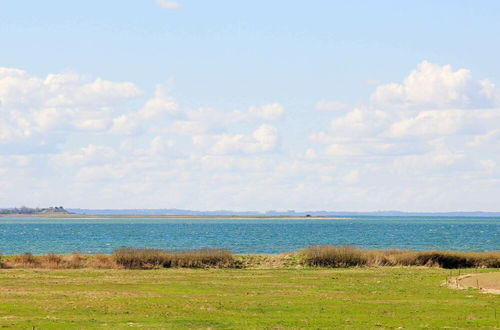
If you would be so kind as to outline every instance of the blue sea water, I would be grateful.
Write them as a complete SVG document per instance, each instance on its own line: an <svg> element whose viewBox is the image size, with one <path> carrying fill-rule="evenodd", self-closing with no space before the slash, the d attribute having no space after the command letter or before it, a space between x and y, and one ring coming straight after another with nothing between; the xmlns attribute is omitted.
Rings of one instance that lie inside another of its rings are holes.
<svg viewBox="0 0 500 330"><path fill-rule="evenodd" d="M207 247L228 249L236 253L277 253L296 250L315 244L331 244L335 245L350 244L363 248L378 249L392 248L418 250L438 249L443 250L478 251L500 251L500 218L479 218L465 217L459 218L437 217L354 217L349 219L165 219L139 218L87 219L29 218L0 218L0 254L8 255L29 252L36 254L77 252L84 253L111 253L114 249L122 247L137 247L158 248L171 250L192 249Z"/></svg>

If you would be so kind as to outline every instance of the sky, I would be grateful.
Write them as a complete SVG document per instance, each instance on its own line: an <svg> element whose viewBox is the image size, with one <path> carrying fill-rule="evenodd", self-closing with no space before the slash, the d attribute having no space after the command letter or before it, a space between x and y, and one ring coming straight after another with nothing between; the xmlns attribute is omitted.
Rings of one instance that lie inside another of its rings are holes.
<svg viewBox="0 0 500 330"><path fill-rule="evenodd" d="M18 0L0 2L0 207L62 205L68 208L177 208L197 210L298 210L365 211L388 210L417 211L500 211L500 42L500 1L311 1L149 0L109 1Z"/></svg>

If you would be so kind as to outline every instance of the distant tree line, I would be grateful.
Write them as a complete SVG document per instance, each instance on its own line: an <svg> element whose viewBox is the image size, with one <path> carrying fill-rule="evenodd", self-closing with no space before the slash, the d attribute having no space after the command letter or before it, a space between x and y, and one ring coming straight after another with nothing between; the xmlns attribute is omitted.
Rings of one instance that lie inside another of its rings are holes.
<svg viewBox="0 0 500 330"><path fill-rule="evenodd" d="M67 211L61 206L52 207L44 208L31 208L24 206L18 208L14 208L0 209L0 214L27 214L48 213L67 213Z"/></svg>

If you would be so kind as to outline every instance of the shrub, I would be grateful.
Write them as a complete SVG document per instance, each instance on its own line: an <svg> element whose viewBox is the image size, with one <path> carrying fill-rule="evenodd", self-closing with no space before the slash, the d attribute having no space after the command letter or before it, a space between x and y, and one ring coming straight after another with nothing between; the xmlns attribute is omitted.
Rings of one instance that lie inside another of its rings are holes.
<svg viewBox="0 0 500 330"><path fill-rule="evenodd" d="M116 263L119 265L129 269L145 269L162 267L171 266L167 264L166 252L161 250L155 249L144 249L124 248L114 250L113 257Z"/></svg>
<svg viewBox="0 0 500 330"><path fill-rule="evenodd" d="M304 256L303 261L310 266L333 267L345 267L366 265L368 259L364 251L349 245L340 246L318 245L311 246L302 251Z"/></svg>
<svg viewBox="0 0 500 330"><path fill-rule="evenodd" d="M91 256L87 261L86 266L92 268L104 269L108 269L117 268L118 267L115 261L111 256L107 256L102 254L98 254Z"/></svg>
<svg viewBox="0 0 500 330"><path fill-rule="evenodd" d="M478 252L460 252L438 251L424 251L416 253L415 262L416 265L432 266L436 266L444 268L459 268L482 267L487 267L496 268L500 267L500 253L490 252L476 253Z"/></svg>
<svg viewBox="0 0 500 330"><path fill-rule="evenodd" d="M41 268L45 268L56 269L61 268L62 261L61 257L52 253L50 253L50 254L34 257L37 263L37 266Z"/></svg>
<svg viewBox="0 0 500 330"><path fill-rule="evenodd" d="M420 251L398 250L394 249L388 250L366 250L358 249L352 246L339 246L317 245L302 250L302 262L307 265L311 266L330 267L343 267L367 265L368 266L420 266L449 268L466 268L477 267L500 268L500 252L464 252L442 251Z"/></svg>
<svg viewBox="0 0 500 330"><path fill-rule="evenodd" d="M112 255L81 255L77 253L66 255L47 254L35 256L30 253L5 257L0 256L0 268L31 268L72 269L88 267L93 268L110 269L114 268L141 269L180 267L198 268L219 267L243 268L248 267L271 268L296 267L305 265L316 267L389 266L418 266L452 268L500 268L500 252L415 251L393 249L389 250L364 250L348 245L342 246L314 245L298 252L279 255L240 255L235 257L230 251L219 249L206 249L179 251L169 251L157 249L147 249L125 248L115 250Z"/></svg>
<svg viewBox="0 0 500 330"><path fill-rule="evenodd" d="M155 249L122 248L114 251L113 256L114 261L119 265L125 268L134 269L147 269L165 267L163 268L176 267L189 267L193 268L214 267L227 267L231 266L234 260L232 253L228 251L219 249L206 249L182 251L170 251Z"/></svg>
<svg viewBox="0 0 500 330"><path fill-rule="evenodd" d="M229 267L233 265L234 259L232 253L226 250L218 249L202 249L198 250L191 250L171 253L172 260L171 267L189 267L193 268L216 267Z"/></svg>
<svg viewBox="0 0 500 330"><path fill-rule="evenodd" d="M76 253L71 254L63 257L62 260L62 267L65 268L74 269L83 268L84 266L85 259L80 254Z"/></svg>
<svg viewBox="0 0 500 330"><path fill-rule="evenodd" d="M15 266L19 267L28 268L34 268L36 267L40 264L34 255L28 252L23 254L15 256L12 260L12 262Z"/></svg>

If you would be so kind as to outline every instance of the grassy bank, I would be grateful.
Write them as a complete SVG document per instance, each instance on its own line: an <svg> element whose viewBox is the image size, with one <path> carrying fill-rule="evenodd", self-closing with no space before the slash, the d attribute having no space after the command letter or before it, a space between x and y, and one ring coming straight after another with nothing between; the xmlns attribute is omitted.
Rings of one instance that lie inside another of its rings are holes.
<svg viewBox="0 0 500 330"><path fill-rule="evenodd" d="M49 254L45 255L33 255L29 253L13 256L4 257L0 259L0 268L21 268L76 269L85 268L110 269L202 268L293 268L316 267L369 267L392 266L417 266L438 267L451 269L460 268L500 268L500 252L471 252L437 251L381 250L365 250L350 246L330 246L325 245L309 247L300 251L275 255L235 255L226 250L216 249L208 249L181 251L168 251L156 249L142 249L126 248L115 250L112 255L84 255L76 253L64 255Z"/></svg>
<svg viewBox="0 0 500 330"><path fill-rule="evenodd" d="M477 289L455 290L441 285L448 277L458 275L458 270L416 267L367 267L347 269L183 269L121 270L78 269L74 270L8 269L0 270L0 326L12 328L56 329L127 328L133 327L154 328L264 328L272 329L309 328L321 329L336 328L364 329L369 328L485 328L492 329L500 326L500 296L481 293ZM476 269L469 272L490 272L495 270Z"/></svg>

